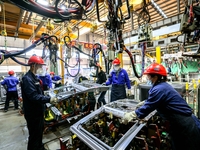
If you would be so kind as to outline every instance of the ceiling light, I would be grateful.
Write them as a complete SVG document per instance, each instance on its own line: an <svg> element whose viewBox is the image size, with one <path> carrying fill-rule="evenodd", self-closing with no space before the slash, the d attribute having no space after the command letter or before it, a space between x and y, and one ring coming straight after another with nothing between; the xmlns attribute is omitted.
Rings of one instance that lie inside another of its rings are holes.
<svg viewBox="0 0 200 150"><path fill-rule="evenodd" d="M66 6L62 5L60 8L63 10L66 10Z"/></svg>
<svg viewBox="0 0 200 150"><path fill-rule="evenodd" d="M155 0L151 0L151 1L154 6L164 18L168 18L164 12L162 10L154 1Z"/></svg>

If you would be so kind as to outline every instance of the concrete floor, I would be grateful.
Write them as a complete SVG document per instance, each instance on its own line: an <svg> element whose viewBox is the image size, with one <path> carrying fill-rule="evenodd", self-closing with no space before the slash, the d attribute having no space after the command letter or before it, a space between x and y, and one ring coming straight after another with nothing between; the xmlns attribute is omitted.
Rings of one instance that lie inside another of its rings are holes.
<svg viewBox="0 0 200 150"><path fill-rule="evenodd" d="M13 107L11 107L8 112L4 112L2 108L0 111L0 150L26 150L27 148L28 131L26 126L26 122L24 118L24 116L19 115L18 111L17 110L13 110ZM59 138L59 137L63 137L70 136L71 132L70 134L69 127L70 125L66 123L67 124L63 124L55 128L55 130L50 130L45 134L43 136L43 143L47 143L45 145L45 147L50 150L55 150L60 149Z"/></svg>

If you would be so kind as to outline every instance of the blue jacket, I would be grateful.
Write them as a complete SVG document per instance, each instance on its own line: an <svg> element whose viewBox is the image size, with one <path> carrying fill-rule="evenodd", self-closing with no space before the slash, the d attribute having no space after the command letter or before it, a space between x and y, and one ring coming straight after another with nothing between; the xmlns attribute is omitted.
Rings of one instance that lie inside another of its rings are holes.
<svg viewBox="0 0 200 150"><path fill-rule="evenodd" d="M55 76L52 77L53 82L54 81L58 81L62 79L60 76L55 75Z"/></svg>
<svg viewBox="0 0 200 150"><path fill-rule="evenodd" d="M112 71L110 77L109 76L107 83L106 81L106 85L114 84L118 84L122 85L126 84L129 90L130 88L131 90L131 86L129 78L127 73L126 70L125 70L121 68L118 72L114 71Z"/></svg>
<svg viewBox="0 0 200 150"><path fill-rule="evenodd" d="M41 79L43 84L44 85L49 86L47 87L52 88L52 80L50 75L48 74L44 75L46 76L39 76L39 79Z"/></svg>
<svg viewBox="0 0 200 150"><path fill-rule="evenodd" d="M135 112L137 115L137 117L141 119L147 116L148 114L156 109L160 116L167 120L170 118L170 114L178 114L182 115L191 116L192 112L192 110L181 96L172 86L165 82L161 82L152 86L152 87L149 91L149 95L147 100L145 101L144 105L137 109Z"/></svg>
<svg viewBox="0 0 200 150"><path fill-rule="evenodd" d="M49 103L50 101L50 97L48 96L44 96L44 94L41 87L39 80L31 71L29 71L23 76L21 84L22 93L23 103L23 109L25 117L38 117L42 115L43 115L45 107L44 103Z"/></svg>
<svg viewBox="0 0 200 150"><path fill-rule="evenodd" d="M10 76L6 78L1 82L1 85L6 85L7 87L7 91L17 91L17 85L19 82L18 78L17 78L13 76Z"/></svg>

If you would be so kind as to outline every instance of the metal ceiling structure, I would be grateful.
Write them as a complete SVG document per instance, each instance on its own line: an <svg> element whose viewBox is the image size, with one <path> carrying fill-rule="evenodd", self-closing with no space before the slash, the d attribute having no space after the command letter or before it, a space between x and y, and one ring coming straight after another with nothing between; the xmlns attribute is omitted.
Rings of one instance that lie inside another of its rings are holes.
<svg viewBox="0 0 200 150"><path fill-rule="evenodd" d="M1 32L6 26L7 36L14 37L31 40L36 39L40 37L42 33L47 32L46 26L48 18L26 10L23 10L8 1L5 1L1 3L0 22L0 26ZM183 13L184 9L184 5L183 1L179 0L149 0L147 3L148 9L150 16L150 24L160 21L166 18L176 16ZM96 22L98 27L94 33L105 37L105 30L104 23L99 23L97 20L97 15L95 8L87 14L87 20L74 20L66 21L64 24L60 23L53 23L55 28L52 33L59 37L61 34L65 34L66 30L62 31L68 23L73 30L73 27L77 27L81 30L86 30L85 34L86 33L90 32L90 28L93 22ZM131 8L131 18L125 23L123 32L129 32L133 30L137 30L138 26L138 16L142 10L141 8L142 4L135 5L135 0L130 0ZM99 0L100 17L103 21L107 19L107 13L108 13L106 4L103 0ZM125 7L122 11L124 16L126 17L127 11ZM4 16L3 9L3 4L5 8L5 14ZM84 32L80 33L84 35ZM5 25L4 22L4 17L5 19Z"/></svg>

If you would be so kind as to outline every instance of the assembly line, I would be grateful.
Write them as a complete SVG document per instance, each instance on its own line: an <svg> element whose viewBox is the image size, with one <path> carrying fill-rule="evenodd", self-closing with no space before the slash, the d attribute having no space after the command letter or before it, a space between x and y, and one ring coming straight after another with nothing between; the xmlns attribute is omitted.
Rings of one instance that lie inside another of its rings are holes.
<svg viewBox="0 0 200 150"><path fill-rule="evenodd" d="M14 150L99 150L200 150L200 38L199 1L190 0L186 1L139 0L74 0L70 1L62 0L8 0L0 1L1 22L0 51L0 129L1 133L0 140L0 149L5 150L9 149Z"/></svg>

